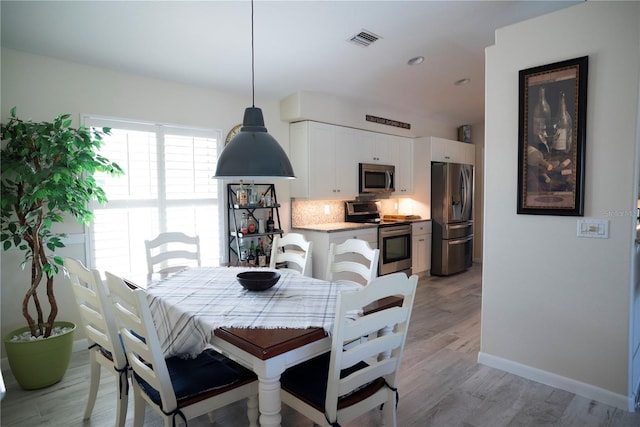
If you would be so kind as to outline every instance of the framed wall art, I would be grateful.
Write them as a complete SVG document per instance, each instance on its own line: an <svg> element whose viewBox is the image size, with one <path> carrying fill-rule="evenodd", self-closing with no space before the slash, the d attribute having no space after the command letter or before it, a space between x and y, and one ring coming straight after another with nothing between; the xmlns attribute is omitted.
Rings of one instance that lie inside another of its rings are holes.
<svg viewBox="0 0 640 427"><path fill-rule="evenodd" d="M519 71L518 203L517 214L527 214L584 216L584 174L585 157L588 56L568 60Z"/></svg>

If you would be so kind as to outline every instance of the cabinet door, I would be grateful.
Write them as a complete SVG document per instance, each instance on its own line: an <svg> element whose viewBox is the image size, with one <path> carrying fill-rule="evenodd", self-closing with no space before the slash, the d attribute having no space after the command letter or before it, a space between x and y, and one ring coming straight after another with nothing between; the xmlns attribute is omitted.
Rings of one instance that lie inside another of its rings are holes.
<svg viewBox="0 0 640 427"><path fill-rule="evenodd" d="M334 146L333 152L334 154L334 186L337 191L334 197L344 199L357 197L358 193L358 163L356 155L357 151L357 136L355 130L348 128L337 127L335 131Z"/></svg>
<svg viewBox="0 0 640 427"><path fill-rule="evenodd" d="M393 164L390 137L389 135L366 131L357 131L358 139L358 146L361 151L359 158L359 162L363 163L386 164Z"/></svg>
<svg viewBox="0 0 640 427"><path fill-rule="evenodd" d="M297 179L290 180L290 187L291 197L298 198L309 198L309 192L310 169L309 160L309 122L298 122L290 124L289 128L290 142L290 146L289 157Z"/></svg>
<svg viewBox="0 0 640 427"><path fill-rule="evenodd" d="M330 233L329 242L338 244L343 242L349 239L356 239L363 240L367 241L372 248L375 249L378 247L378 236L377 227L365 228L367 229L345 231Z"/></svg>
<svg viewBox="0 0 640 427"><path fill-rule="evenodd" d="M464 156L459 150L457 141L446 140L446 139L431 137L431 161L440 162L448 162L459 163L463 162Z"/></svg>
<svg viewBox="0 0 640 427"><path fill-rule="evenodd" d="M430 255L431 235L423 234L424 235L413 236L412 247L413 245L412 264L412 274L419 274L429 269L430 259Z"/></svg>
<svg viewBox="0 0 640 427"><path fill-rule="evenodd" d="M463 142L462 149L464 153L465 164L475 165L475 148L474 144L468 143L464 143Z"/></svg>
<svg viewBox="0 0 640 427"><path fill-rule="evenodd" d="M308 197L312 199L329 199L338 197L336 192L335 179L336 170L335 157L335 130L330 126L317 123L311 123L309 130L309 165L308 163L309 172L308 176L309 182L309 193Z"/></svg>
<svg viewBox="0 0 640 427"><path fill-rule="evenodd" d="M433 137L431 139L431 161L442 162L446 162L466 164L475 164L475 147L473 144L439 138Z"/></svg>
<svg viewBox="0 0 640 427"><path fill-rule="evenodd" d="M429 221L412 223L412 273L417 274L430 270L431 256L431 224Z"/></svg>
<svg viewBox="0 0 640 427"><path fill-rule="evenodd" d="M393 164L392 151L392 145L391 136L384 134L379 134L375 133L373 139L372 152L373 162L381 164Z"/></svg>
<svg viewBox="0 0 640 427"><path fill-rule="evenodd" d="M413 140L409 138L397 137L392 137L393 145L395 172L395 190L394 194L400 196L408 196L413 194Z"/></svg>

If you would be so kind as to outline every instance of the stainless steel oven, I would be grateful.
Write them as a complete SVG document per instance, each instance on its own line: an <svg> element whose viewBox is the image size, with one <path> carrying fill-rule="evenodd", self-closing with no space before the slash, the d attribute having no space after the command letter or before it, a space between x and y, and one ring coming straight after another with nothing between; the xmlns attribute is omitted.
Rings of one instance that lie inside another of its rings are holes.
<svg viewBox="0 0 640 427"><path fill-rule="evenodd" d="M398 272L403 272L410 276L412 272L412 228L410 223L406 222L385 221L380 218L380 213L376 202L372 200L345 201L345 222L370 223L378 224L378 249L380 250L378 274L383 275Z"/></svg>
<svg viewBox="0 0 640 427"><path fill-rule="evenodd" d="M380 224L378 231L378 243L380 251L379 264L379 275L383 275L398 272L404 272L409 276L411 275L412 261L412 255L411 251L412 245L412 228L410 223L403 223L401 224Z"/></svg>

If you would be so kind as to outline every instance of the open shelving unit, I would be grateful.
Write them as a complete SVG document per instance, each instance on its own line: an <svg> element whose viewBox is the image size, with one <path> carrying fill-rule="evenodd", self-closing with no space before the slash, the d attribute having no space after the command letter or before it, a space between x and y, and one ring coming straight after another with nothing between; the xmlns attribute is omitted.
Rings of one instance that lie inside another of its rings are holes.
<svg viewBox="0 0 640 427"><path fill-rule="evenodd" d="M229 226L228 241L228 261L232 263L241 260L240 248L241 246L241 239L249 239L244 241L247 248L250 246L248 240L262 238L266 243L271 244L275 235L283 236L279 212L280 205L277 200L276 190L274 184L252 184L258 194L263 194L270 198L270 204L266 205L262 204L260 196L257 204L252 204L240 205L238 198L238 190L242 184L248 191L250 184L244 183L233 183L227 184L228 215L227 222ZM240 224L242 213L246 213L249 220L253 220L257 226L261 218L263 220L266 228L267 219L270 211L274 224L274 230L261 233L257 231L253 233L241 233Z"/></svg>

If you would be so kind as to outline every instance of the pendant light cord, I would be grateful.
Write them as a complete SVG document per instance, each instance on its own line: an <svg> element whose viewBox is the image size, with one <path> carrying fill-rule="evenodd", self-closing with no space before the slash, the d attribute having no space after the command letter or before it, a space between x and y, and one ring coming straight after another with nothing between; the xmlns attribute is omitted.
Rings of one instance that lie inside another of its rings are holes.
<svg viewBox="0 0 640 427"><path fill-rule="evenodd" d="M255 73L254 69L255 67L254 62L255 64L254 51L254 4L253 0L251 0L251 41L252 63L252 106L255 107L255 76L254 78Z"/></svg>

